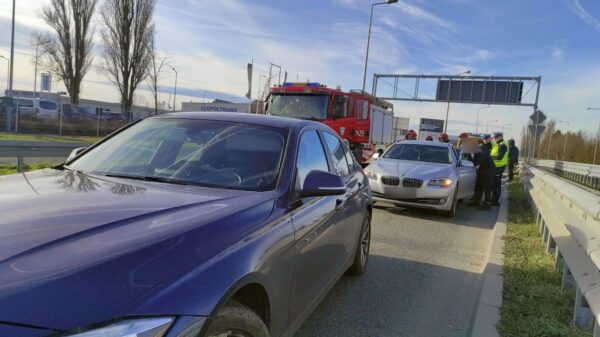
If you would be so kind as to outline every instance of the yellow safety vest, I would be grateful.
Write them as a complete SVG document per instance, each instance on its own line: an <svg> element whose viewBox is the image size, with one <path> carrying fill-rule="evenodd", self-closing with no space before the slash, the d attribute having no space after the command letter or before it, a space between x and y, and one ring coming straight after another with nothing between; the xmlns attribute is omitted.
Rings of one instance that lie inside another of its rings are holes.
<svg viewBox="0 0 600 337"><path fill-rule="evenodd" d="M502 167L507 165L508 163L508 147L504 154L504 156L500 159L493 159L494 163L496 167ZM495 157L499 154L499 149L500 145L504 144L504 140L500 141L500 142L493 145L490 155L494 158Z"/></svg>

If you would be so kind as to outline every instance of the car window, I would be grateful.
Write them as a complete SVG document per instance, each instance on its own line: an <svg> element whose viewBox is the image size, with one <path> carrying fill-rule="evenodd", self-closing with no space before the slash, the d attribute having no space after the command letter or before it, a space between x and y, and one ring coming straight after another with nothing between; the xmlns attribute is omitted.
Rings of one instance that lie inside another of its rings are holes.
<svg viewBox="0 0 600 337"><path fill-rule="evenodd" d="M383 158L402 160L428 162L446 164L452 163L451 156L449 149L445 147L417 144L401 144L394 144L383 156Z"/></svg>
<svg viewBox="0 0 600 337"><path fill-rule="evenodd" d="M282 129L239 123L204 120L174 119L165 118L155 119L150 118L135 125L112 137L69 164L72 168L81 170L85 173L135 179L168 181L209 187L261 191L273 189L276 185L287 132Z"/></svg>
<svg viewBox="0 0 600 337"><path fill-rule="evenodd" d="M356 171L356 161L354 156L348 149L344 148L345 152L345 156L348 163L349 172L352 173Z"/></svg>
<svg viewBox="0 0 600 337"><path fill-rule="evenodd" d="M303 134L300 141L299 146L297 164L296 163L297 171L296 188L299 189L303 186L304 181L308 173L313 170L320 170L328 173L329 169L325 153L320 139L316 131L310 131Z"/></svg>
<svg viewBox="0 0 600 337"><path fill-rule="evenodd" d="M328 148L332 156L334 167L336 170L337 174L343 177L348 175L350 172L348 162L346 158L345 149L344 147L337 137L332 134L328 132L323 132L324 138Z"/></svg>
<svg viewBox="0 0 600 337"><path fill-rule="evenodd" d="M51 101L39 101L39 106L41 109L52 110L56 110L58 107L56 103Z"/></svg>

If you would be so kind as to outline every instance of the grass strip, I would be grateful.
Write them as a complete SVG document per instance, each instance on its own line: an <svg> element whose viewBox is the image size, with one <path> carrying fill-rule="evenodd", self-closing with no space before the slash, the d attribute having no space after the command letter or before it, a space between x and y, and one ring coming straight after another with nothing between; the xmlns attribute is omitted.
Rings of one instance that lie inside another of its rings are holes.
<svg viewBox="0 0 600 337"><path fill-rule="evenodd" d="M561 292L561 274L554 271L554 256L545 252L545 246L541 241L541 236L525 194L519 182L515 182L508 185L508 214L507 233L505 237L504 260L503 272L504 276L503 301L501 312L501 319L497 327L501 337L576 337L591 336L591 334L581 330L571 323L574 303L574 289Z"/></svg>
<svg viewBox="0 0 600 337"><path fill-rule="evenodd" d="M57 164L49 163L33 163L29 164L25 164L25 170L27 171L31 171L50 167L54 166ZM4 164L0 164L0 175L5 175L17 173L17 169L16 165Z"/></svg>
<svg viewBox="0 0 600 337"><path fill-rule="evenodd" d="M100 139L99 137L81 136L64 136L41 134L18 134L7 132L0 132L0 140L26 141L46 141L69 142L80 142L93 143Z"/></svg>

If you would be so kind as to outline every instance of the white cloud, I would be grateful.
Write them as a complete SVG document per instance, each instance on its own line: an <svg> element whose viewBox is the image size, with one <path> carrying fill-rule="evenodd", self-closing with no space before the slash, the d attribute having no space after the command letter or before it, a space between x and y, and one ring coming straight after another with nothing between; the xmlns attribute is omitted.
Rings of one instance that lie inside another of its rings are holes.
<svg viewBox="0 0 600 337"><path fill-rule="evenodd" d="M563 49L556 46L552 47L552 52L551 54L553 58L557 59L561 59L563 55Z"/></svg>
<svg viewBox="0 0 600 337"><path fill-rule="evenodd" d="M600 20L599 20L593 16L581 5L580 0L567 0L567 4L570 10L577 15L595 30L600 31Z"/></svg>

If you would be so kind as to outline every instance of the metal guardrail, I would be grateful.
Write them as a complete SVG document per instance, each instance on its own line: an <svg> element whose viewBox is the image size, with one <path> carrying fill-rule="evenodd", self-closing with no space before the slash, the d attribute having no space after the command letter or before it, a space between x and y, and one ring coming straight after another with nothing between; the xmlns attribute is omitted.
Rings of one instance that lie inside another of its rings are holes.
<svg viewBox="0 0 600 337"><path fill-rule="evenodd" d="M34 141L0 141L0 157L6 157L17 158L17 172L23 172L24 168L24 158L31 157L46 157L67 158L71 151L76 148L87 147L91 145L90 143L69 142L56 142Z"/></svg>
<svg viewBox="0 0 600 337"><path fill-rule="evenodd" d="M533 160L531 165L548 170L559 176L566 178L595 189L600 189L600 165L595 165L571 162L544 160Z"/></svg>
<svg viewBox="0 0 600 337"><path fill-rule="evenodd" d="M575 286L576 292L575 304L573 314L573 323L582 328L593 331L593 337L600 337L600 196L535 167L525 165L522 169L522 184L536 215L536 222L539 223L543 241L546 245L547 252L555 254L555 270L562 270L562 289L571 284Z"/></svg>

